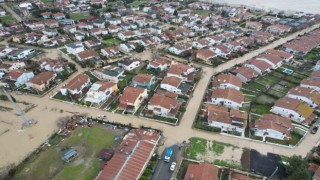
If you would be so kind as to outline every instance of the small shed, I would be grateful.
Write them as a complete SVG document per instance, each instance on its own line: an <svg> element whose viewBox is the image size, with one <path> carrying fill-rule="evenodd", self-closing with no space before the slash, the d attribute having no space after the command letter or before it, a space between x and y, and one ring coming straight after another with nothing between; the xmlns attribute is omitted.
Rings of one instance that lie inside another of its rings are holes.
<svg viewBox="0 0 320 180"><path fill-rule="evenodd" d="M71 148L67 150L63 153L62 158L65 162L70 162L77 157L78 154L76 149L72 148Z"/></svg>

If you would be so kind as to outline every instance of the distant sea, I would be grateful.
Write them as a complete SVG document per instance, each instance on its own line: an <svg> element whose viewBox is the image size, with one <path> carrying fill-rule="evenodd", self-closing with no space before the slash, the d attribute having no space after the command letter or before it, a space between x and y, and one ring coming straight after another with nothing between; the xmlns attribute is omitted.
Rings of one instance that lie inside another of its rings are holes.
<svg viewBox="0 0 320 180"><path fill-rule="evenodd" d="M275 10L291 12L298 12L303 11L301 12L316 14L320 13L320 0L204 0L202 1L221 3L226 3L232 5L243 5L256 8L268 10Z"/></svg>

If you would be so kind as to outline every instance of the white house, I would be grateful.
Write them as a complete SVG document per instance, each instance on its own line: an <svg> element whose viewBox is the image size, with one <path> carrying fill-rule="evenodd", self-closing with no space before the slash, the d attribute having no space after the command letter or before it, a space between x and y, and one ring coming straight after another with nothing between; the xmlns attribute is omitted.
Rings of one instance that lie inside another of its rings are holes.
<svg viewBox="0 0 320 180"><path fill-rule="evenodd" d="M251 128L254 132L255 137L256 136L263 137L268 137L276 139L285 140L287 140L291 138L291 132L294 128L294 127L291 122L291 120L272 114L265 114L257 121L255 121L255 124L253 128Z"/></svg>
<svg viewBox="0 0 320 180"><path fill-rule="evenodd" d="M64 67L64 65L62 61L50 59L51 58L42 58L37 62L40 66L41 70L51 71L56 73L60 73L65 70Z"/></svg>
<svg viewBox="0 0 320 180"><path fill-rule="evenodd" d="M210 44L210 43L208 40L204 39L200 39L198 40L193 42L192 44L193 48L200 49L202 49L209 46Z"/></svg>
<svg viewBox="0 0 320 180"><path fill-rule="evenodd" d="M93 72L93 73L98 79L103 80L112 81L110 82L118 83L120 78L124 76L124 70L118 67L113 66L109 65L102 68L96 69Z"/></svg>
<svg viewBox="0 0 320 180"><path fill-rule="evenodd" d="M261 75L265 73L265 72L269 72L270 71L272 66L269 64L267 62L254 59L252 60L251 60L244 64L245 67L247 67L251 68L257 72Z"/></svg>
<svg viewBox="0 0 320 180"><path fill-rule="evenodd" d="M122 32L118 33L118 38L123 41L125 41L131 38L137 37L136 36L136 34L132 31L124 31L126 32Z"/></svg>
<svg viewBox="0 0 320 180"><path fill-rule="evenodd" d="M223 58L228 59L232 52L232 51L228 49L229 48L223 45L217 45L215 46L208 48L217 54L217 55Z"/></svg>
<svg viewBox="0 0 320 180"><path fill-rule="evenodd" d="M154 115L166 117L171 118L175 118L176 115L179 110L180 106L180 104L178 100L177 99L177 95L164 91L160 91L162 90L158 91L152 96L152 97L148 103L147 107L147 111L148 110L152 111Z"/></svg>
<svg viewBox="0 0 320 180"><path fill-rule="evenodd" d="M213 126L214 127L222 129L220 130L222 131L243 133L247 125L247 120L248 116L247 112L243 112L235 109L231 109L230 112L229 112L227 107L221 106L212 105L208 105L205 112L204 117L207 122L209 126Z"/></svg>
<svg viewBox="0 0 320 180"><path fill-rule="evenodd" d="M222 74L215 78L213 82L213 86L221 89L232 88L238 90L240 90L242 86L242 81L238 77L231 74Z"/></svg>
<svg viewBox="0 0 320 180"><path fill-rule="evenodd" d="M261 54L263 55L258 55L260 56L256 57L256 60L260 60L265 62L272 66L273 69L275 69L281 66L283 61L283 59L278 56L271 54Z"/></svg>
<svg viewBox="0 0 320 180"><path fill-rule="evenodd" d="M180 89L179 88L179 87L182 83L182 79L174 76L170 76L169 78L168 76L166 77L161 81L160 88L165 90L171 92L178 94L182 94L182 90Z"/></svg>
<svg viewBox="0 0 320 180"><path fill-rule="evenodd" d="M14 70L4 76L5 79L12 81L14 81L15 86L18 87L24 85L26 85L28 81L34 77L34 73L32 71L28 71L23 69L18 69Z"/></svg>
<svg viewBox="0 0 320 180"><path fill-rule="evenodd" d="M184 81L187 81L188 80L188 76L193 73L195 72L195 68L191 66L185 64L179 63L171 65L167 73L167 76L174 76L180 78Z"/></svg>
<svg viewBox="0 0 320 180"><path fill-rule="evenodd" d="M313 109L307 105L302 101L297 99L293 99L288 97L284 97L278 100L277 100L273 107L272 106L271 112L298 122L303 122L305 121L310 123L314 118L315 117L313 114Z"/></svg>
<svg viewBox="0 0 320 180"><path fill-rule="evenodd" d="M68 91L71 95L79 95L83 93L84 92L82 92L84 88L88 88L91 84L91 82L89 76L85 74L80 74L71 80L60 89L61 94L63 95L67 95Z"/></svg>
<svg viewBox="0 0 320 180"><path fill-rule="evenodd" d="M65 47L68 53L75 55L83 51L84 51L84 45L80 42L74 42L76 43L66 44Z"/></svg>
<svg viewBox="0 0 320 180"><path fill-rule="evenodd" d="M295 99L298 99L303 101L307 104L313 108L315 108L319 106L320 102L320 93L312 89L304 87L296 87L294 88L293 88L288 92L287 97Z"/></svg>
<svg viewBox="0 0 320 180"><path fill-rule="evenodd" d="M259 73L253 69L248 67L242 66L241 67L234 70L232 72L236 74L237 77L241 79L242 82L248 82L255 78L259 76Z"/></svg>
<svg viewBox="0 0 320 180"><path fill-rule="evenodd" d="M11 59L22 59L27 57L32 54L36 52L35 49L29 48L24 48L24 49L13 51L12 52L8 54L8 58Z"/></svg>
<svg viewBox="0 0 320 180"><path fill-rule="evenodd" d="M136 43L132 43L128 42L130 43L124 43L120 44L120 50L121 50L126 53L128 53L136 49L137 44Z"/></svg>
<svg viewBox="0 0 320 180"><path fill-rule="evenodd" d="M101 54L106 57L109 58L115 57L119 55L120 55L119 47L109 47L107 48L101 49Z"/></svg>
<svg viewBox="0 0 320 180"><path fill-rule="evenodd" d="M147 67L147 69L152 69L150 70L157 69L161 71L165 71L163 70L169 69L167 68L171 65L172 61L165 57L159 57L150 62L149 63Z"/></svg>
<svg viewBox="0 0 320 180"><path fill-rule="evenodd" d="M168 51L177 55L181 55L183 53L187 51L192 50L192 44L190 43L181 43L177 44L173 45L175 46L169 47Z"/></svg>
<svg viewBox="0 0 320 180"><path fill-rule="evenodd" d="M317 91L320 92L320 78L305 78L307 79L303 79L301 82L300 86L303 87L309 88Z"/></svg>
<svg viewBox="0 0 320 180"><path fill-rule="evenodd" d="M140 60L132 58L125 58L121 59L118 63L118 66L125 70L129 71L134 69L140 66Z"/></svg>
<svg viewBox="0 0 320 180"><path fill-rule="evenodd" d="M22 61L23 62L17 61L3 61L1 65L0 63L0 71L2 71L8 73L12 71L12 70L21 69L25 67L27 65Z"/></svg>
<svg viewBox="0 0 320 180"><path fill-rule="evenodd" d="M228 88L224 89L213 89L211 93L211 96L209 100L209 103L216 105L218 105L225 106L231 108L238 109L243 106L242 105L244 102L244 96L242 92L238 90L231 88Z"/></svg>
<svg viewBox="0 0 320 180"><path fill-rule="evenodd" d="M86 95L85 101L88 102L90 102L94 104L99 104L106 101L112 94L118 90L117 85L116 83L112 82L108 82L98 81L93 84L89 90Z"/></svg>

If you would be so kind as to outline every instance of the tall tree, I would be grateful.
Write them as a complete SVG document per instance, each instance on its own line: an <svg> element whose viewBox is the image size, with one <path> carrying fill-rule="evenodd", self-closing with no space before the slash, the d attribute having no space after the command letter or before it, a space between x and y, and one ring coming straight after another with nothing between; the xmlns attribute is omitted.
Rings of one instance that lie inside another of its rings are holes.
<svg viewBox="0 0 320 180"><path fill-rule="evenodd" d="M299 156L293 155L295 156L291 156L288 160L288 164L286 165L285 166L286 172L288 175L288 179L298 180L307 179L305 180L310 179L308 171L308 162L300 156Z"/></svg>
<svg viewBox="0 0 320 180"><path fill-rule="evenodd" d="M174 10L173 15L177 17L178 15L178 14L177 10Z"/></svg>

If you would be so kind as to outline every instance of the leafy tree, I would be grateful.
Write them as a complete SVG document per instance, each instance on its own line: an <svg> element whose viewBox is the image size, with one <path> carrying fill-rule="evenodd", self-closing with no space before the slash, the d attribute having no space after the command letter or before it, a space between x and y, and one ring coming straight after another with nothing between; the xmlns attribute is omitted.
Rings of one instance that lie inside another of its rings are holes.
<svg viewBox="0 0 320 180"><path fill-rule="evenodd" d="M76 70L76 65L73 63L68 63L69 68L72 70Z"/></svg>
<svg viewBox="0 0 320 180"><path fill-rule="evenodd" d="M288 163L289 164L285 165L286 172L288 175L288 179L298 180L301 179L310 179L308 171L308 162L300 156L299 156L293 155L295 156L291 156L288 160Z"/></svg>
<svg viewBox="0 0 320 180"><path fill-rule="evenodd" d="M177 17L178 15L178 13L176 9L173 13L173 15Z"/></svg>
<svg viewBox="0 0 320 180"><path fill-rule="evenodd" d="M145 49L146 48L142 45L140 44L138 44L135 50L136 52L140 53L144 51Z"/></svg>

